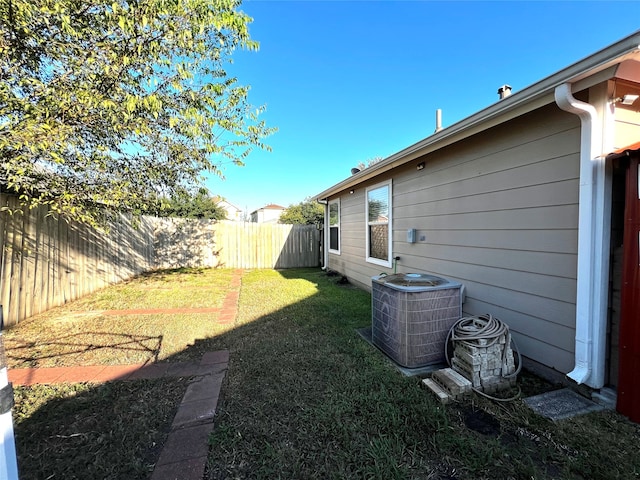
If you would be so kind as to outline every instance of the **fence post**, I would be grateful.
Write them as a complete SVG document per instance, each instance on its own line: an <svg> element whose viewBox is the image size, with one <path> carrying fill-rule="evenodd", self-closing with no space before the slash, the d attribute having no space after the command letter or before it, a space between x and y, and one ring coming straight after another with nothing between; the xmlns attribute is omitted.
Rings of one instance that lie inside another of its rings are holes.
<svg viewBox="0 0 640 480"><path fill-rule="evenodd" d="M13 391L12 386L8 381L7 365L2 334L2 330L4 325L2 304L0 306L0 478L10 480L18 480L18 474L15 443L11 410L13 406Z"/></svg>

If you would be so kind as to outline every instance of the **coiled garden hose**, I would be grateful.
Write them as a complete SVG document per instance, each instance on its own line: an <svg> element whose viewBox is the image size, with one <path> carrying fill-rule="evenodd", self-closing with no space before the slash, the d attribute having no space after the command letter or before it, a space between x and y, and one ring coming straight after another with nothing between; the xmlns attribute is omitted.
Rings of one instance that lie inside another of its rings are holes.
<svg viewBox="0 0 640 480"><path fill-rule="evenodd" d="M448 346L450 341L454 343L459 342L466 343L467 345L477 347L476 341L481 340L487 341L483 346L490 346L496 343L503 334L506 341L505 345L510 347L513 343L513 350L516 354L517 358L517 365L516 370L512 373L505 373L508 371L507 356L507 347L503 349L502 355L501 374L502 378L511 378L516 377L521 370L522 360L521 355L514 340L511 335L508 326L503 322L489 314L482 314L484 315L463 317L454 324L449 331L445 343L445 357L450 368L451 366L451 357L448 351ZM487 394L473 387L474 392L493 400L505 402L517 399L520 395L520 390L515 396L505 399L498 398Z"/></svg>

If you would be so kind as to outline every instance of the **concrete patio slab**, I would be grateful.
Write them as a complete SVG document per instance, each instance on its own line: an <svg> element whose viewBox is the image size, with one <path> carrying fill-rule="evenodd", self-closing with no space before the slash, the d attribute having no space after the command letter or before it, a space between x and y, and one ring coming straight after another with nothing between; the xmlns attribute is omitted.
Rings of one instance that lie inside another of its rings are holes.
<svg viewBox="0 0 640 480"><path fill-rule="evenodd" d="M555 421L561 420L596 411L600 411L605 408L588 399L568 388L548 392L523 399L524 401L532 410L540 415Z"/></svg>
<svg viewBox="0 0 640 480"><path fill-rule="evenodd" d="M203 365L227 364L229 360L229 350L220 350L222 351L209 352L205 353L202 358L200 363Z"/></svg>
<svg viewBox="0 0 640 480"><path fill-rule="evenodd" d="M208 437L212 430L212 424L204 424L178 429L172 430L166 440L160 457L156 465L158 466L191 460L192 459L206 457L208 454Z"/></svg>
<svg viewBox="0 0 640 480"><path fill-rule="evenodd" d="M151 480L202 480L204 474L207 457L205 454L205 456L157 466L154 470L152 475Z"/></svg>

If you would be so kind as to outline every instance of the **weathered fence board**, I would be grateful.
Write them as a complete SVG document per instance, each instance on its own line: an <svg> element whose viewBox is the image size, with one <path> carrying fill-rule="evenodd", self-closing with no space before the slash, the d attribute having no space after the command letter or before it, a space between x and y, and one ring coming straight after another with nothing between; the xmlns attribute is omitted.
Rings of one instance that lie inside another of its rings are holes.
<svg viewBox="0 0 640 480"><path fill-rule="evenodd" d="M82 224L70 224L54 216L43 206L24 213L14 212L18 206L18 198L0 193L0 303L4 309L4 321L7 326L15 324L24 319L81 297L105 286L121 282L143 272L163 268L196 267L247 268L291 268L320 266L320 233L314 226L221 222L191 219L143 217L135 220L130 215L118 214L113 216L106 231L99 231Z"/></svg>
<svg viewBox="0 0 640 480"><path fill-rule="evenodd" d="M282 268L311 267L319 265L319 231L313 226L269 224L223 222L217 225L218 265L230 268Z"/></svg>

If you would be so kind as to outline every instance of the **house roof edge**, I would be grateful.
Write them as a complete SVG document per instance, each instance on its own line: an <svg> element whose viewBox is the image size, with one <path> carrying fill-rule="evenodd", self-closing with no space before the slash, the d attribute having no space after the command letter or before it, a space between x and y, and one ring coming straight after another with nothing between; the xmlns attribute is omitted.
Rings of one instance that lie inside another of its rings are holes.
<svg viewBox="0 0 640 480"><path fill-rule="evenodd" d="M388 157L384 160L352 176L313 196L317 200L323 200L343 190L347 189L421 156L444 147L462 139L502 123L515 116L520 115L553 101L554 88L562 84L580 82L629 58L635 57L640 62L640 30L637 31L615 43L610 45L507 97L423 139ZM581 88L586 88L591 85L582 83Z"/></svg>

